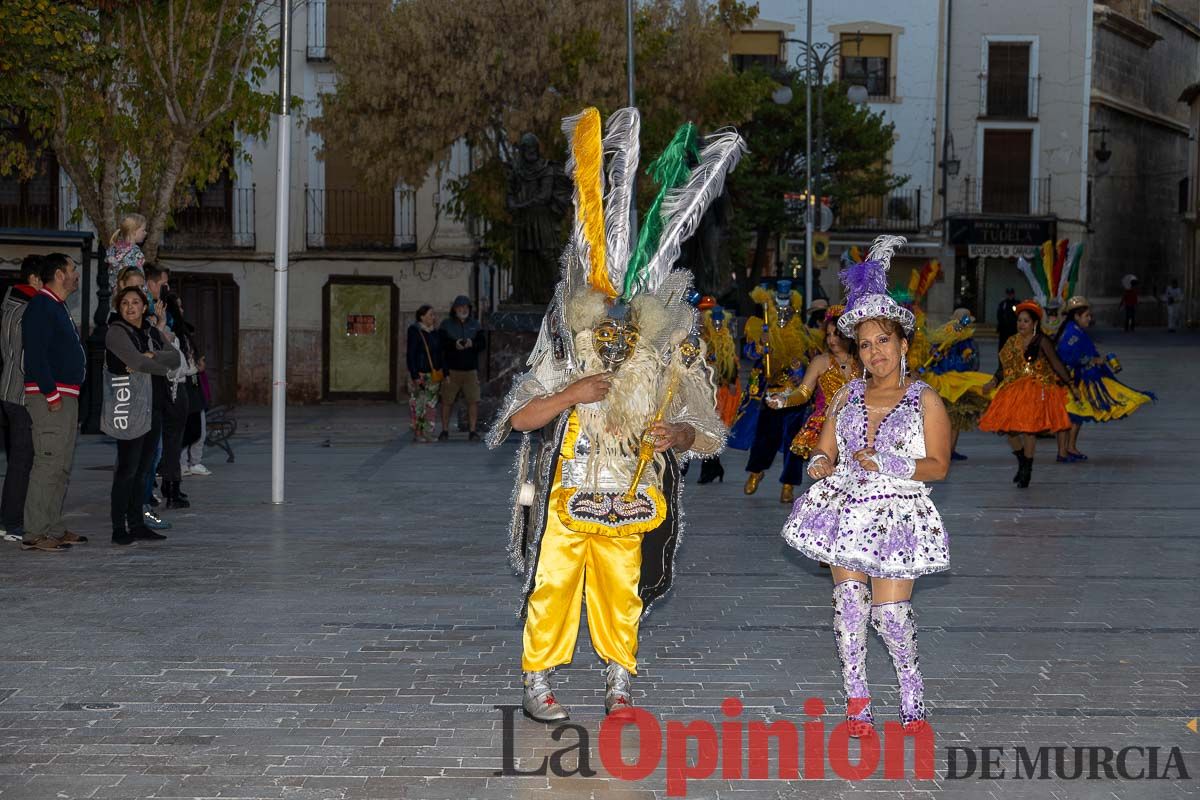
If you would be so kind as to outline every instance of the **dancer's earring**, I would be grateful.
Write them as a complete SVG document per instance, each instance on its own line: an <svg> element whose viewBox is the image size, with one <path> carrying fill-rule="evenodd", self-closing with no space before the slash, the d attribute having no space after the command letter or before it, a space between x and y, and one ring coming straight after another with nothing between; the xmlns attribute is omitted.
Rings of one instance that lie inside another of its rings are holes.
<svg viewBox="0 0 1200 800"><path fill-rule="evenodd" d="M864 363L863 370L862 378L865 382L866 381L868 377L868 371L866 366Z"/></svg>
<svg viewBox="0 0 1200 800"><path fill-rule="evenodd" d="M905 378L907 371L906 354L902 354L900 369L899 384L901 386L903 386Z"/></svg>

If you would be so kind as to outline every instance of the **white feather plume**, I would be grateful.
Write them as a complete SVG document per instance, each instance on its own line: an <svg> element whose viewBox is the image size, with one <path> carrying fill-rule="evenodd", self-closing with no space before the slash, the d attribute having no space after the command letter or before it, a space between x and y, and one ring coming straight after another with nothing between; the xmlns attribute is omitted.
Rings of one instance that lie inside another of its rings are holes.
<svg viewBox="0 0 1200 800"><path fill-rule="evenodd" d="M881 235L874 240L866 259L879 261L885 271L890 269L890 262L896 249L908 243L906 237L895 235Z"/></svg>
<svg viewBox="0 0 1200 800"><path fill-rule="evenodd" d="M632 198L639 160L640 115L636 108L628 107L615 112L607 119L607 129L602 141L603 150L607 159L606 169L608 190L604 199L607 252L607 267L613 286L622 288L631 250L631 218Z"/></svg>
<svg viewBox="0 0 1200 800"><path fill-rule="evenodd" d="M728 173L733 170L746 150L746 143L734 130L728 129L709 136L700 154L700 162L685 185L668 193L661 210L664 220L664 230L657 250L647 266L646 288L653 291L660 285L680 255L682 243L695 232L705 211L722 190Z"/></svg>

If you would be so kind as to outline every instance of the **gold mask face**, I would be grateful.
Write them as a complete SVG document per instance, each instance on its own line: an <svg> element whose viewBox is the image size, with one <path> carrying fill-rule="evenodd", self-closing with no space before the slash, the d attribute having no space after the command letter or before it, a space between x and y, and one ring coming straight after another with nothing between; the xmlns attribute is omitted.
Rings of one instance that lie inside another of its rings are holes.
<svg viewBox="0 0 1200 800"><path fill-rule="evenodd" d="M613 370L620 366L633 354L640 338L640 332L637 325L627 321L608 318L599 323L592 332L593 345L606 369Z"/></svg>

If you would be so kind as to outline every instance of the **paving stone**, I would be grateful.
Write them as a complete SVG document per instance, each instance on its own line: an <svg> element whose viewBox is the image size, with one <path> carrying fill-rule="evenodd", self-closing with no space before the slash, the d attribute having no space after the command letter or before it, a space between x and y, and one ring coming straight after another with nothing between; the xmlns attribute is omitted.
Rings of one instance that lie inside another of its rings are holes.
<svg viewBox="0 0 1200 800"><path fill-rule="evenodd" d="M0 636L0 798L11 798L384 798L665 799L665 762L640 782L619 780L601 762L603 676L583 628L575 663L555 673L556 692L589 738L591 777L498 776L506 754L501 706L520 703L518 585L503 560L512 443L494 454L456 437L442 446L412 446L404 437L406 408L381 405L289 408L288 503L270 505L269 416L265 409L238 409L237 464L211 463L213 477L185 479L194 507L165 513L176 525L166 542L117 550L106 545L107 493L114 447L89 436L80 442L67 505L72 528L93 535L92 544L52 557L0 544L0 596L8 612ZM1171 798L1197 795L1200 738L1184 725L1200 712L1200 631L1196 613L1200 567L1200 504L1193 463L1200 441L1191 367L1200 355L1200 338L1101 331L1103 347L1119 350L1130 383L1158 391L1160 403L1119 424L1084 428L1086 464L1055 465L1052 442L1041 442L1030 489L1012 487L1012 457L997 437L966 433L958 448L970 456L932 491L951 534L952 570L918 581L916 595L921 657L937 740L935 779L845 781L827 769L825 780L740 780L715 773L688 781L690 798ZM745 706L737 721L839 725L840 679L831 636L829 575L787 548L778 535L785 515L772 474L753 498L741 494L742 452L724 455L728 483L686 487L688 517L675 590L643 625L635 699L660 722L728 723L721 701L736 696ZM1181 748L1192 780L1132 781L947 779L946 748L1004 747L1010 773L1017 746L1141 747ZM526 772L579 738L573 729L561 736L516 714L511 757ZM895 677L883 648L872 638L868 666L880 721L894 719ZM810 696L825 701L824 717L804 713ZM636 738L626 730L626 758L633 759Z"/></svg>

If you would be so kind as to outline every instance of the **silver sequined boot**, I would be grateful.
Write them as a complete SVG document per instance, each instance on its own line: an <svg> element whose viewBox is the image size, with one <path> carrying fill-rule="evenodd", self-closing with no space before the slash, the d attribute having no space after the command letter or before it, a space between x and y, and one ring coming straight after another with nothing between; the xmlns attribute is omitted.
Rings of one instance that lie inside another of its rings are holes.
<svg viewBox="0 0 1200 800"><path fill-rule="evenodd" d="M924 700L924 685L919 666L915 628L915 614L910 601L902 601L873 606L871 610L871 623L885 643L892 659L900 689L900 720L907 731L924 727L927 715Z"/></svg>
<svg viewBox="0 0 1200 800"><path fill-rule="evenodd" d="M556 722L569 719L568 710L557 702L549 682L549 670L523 672L523 683L524 687L522 708L525 714L536 721L543 722Z"/></svg>
<svg viewBox="0 0 1200 800"><path fill-rule="evenodd" d="M835 585L833 590L834 630L836 646L841 665L844 691L847 707L846 714L850 735L856 738L874 733L874 719L870 704L870 694L867 682L866 667L868 622L871 606L871 591L868 585L855 580L847 580Z"/></svg>
<svg viewBox="0 0 1200 800"><path fill-rule="evenodd" d="M605 706L606 714L620 713L633 707L630 684L631 677L628 670L616 662L612 662L605 668L606 682Z"/></svg>

